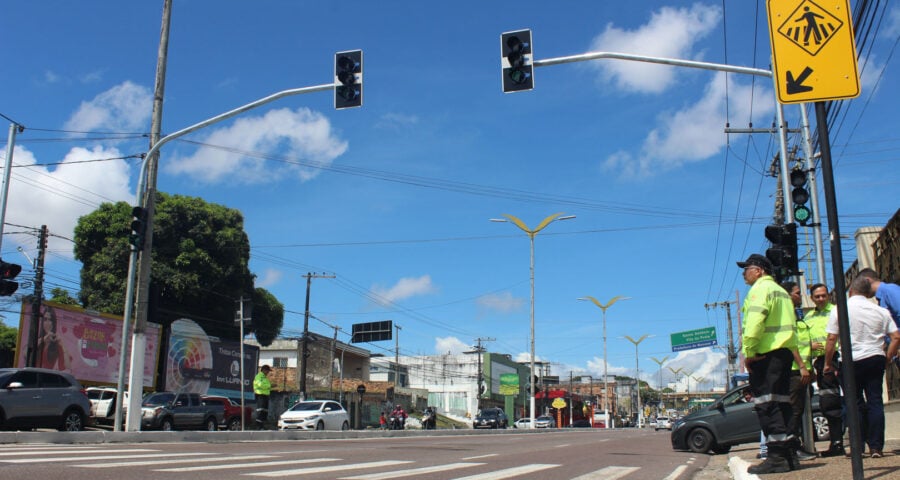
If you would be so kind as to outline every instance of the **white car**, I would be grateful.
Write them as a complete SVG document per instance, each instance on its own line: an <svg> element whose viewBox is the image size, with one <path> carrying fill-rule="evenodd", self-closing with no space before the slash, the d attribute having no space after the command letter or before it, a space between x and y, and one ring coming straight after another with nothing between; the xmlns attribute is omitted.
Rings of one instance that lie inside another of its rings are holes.
<svg viewBox="0 0 900 480"><path fill-rule="evenodd" d="M529 429L530 427L530 418L520 418L519 420L515 421L513 427L519 429Z"/></svg>
<svg viewBox="0 0 900 480"><path fill-rule="evenodd" d="M115 401L117 394L117 389L109 387L89 387L85 390L91 403L91 407L90 416L94 418L96 422L105 423L114 421L115 413ZM124 397L123 412L127 410L128 396L128 392L124 391Z"/></svg>
<svg viewBox="0 0 900 480"><path fill-rule="evenodd" d="M338 402L326 400L306 401L299 402L280 415L278 422L278 428L282 430L292 429L313 430L349 430L349 414Z"/></svg>
<svg viewBox="0 0 900 480"><path fill-rule="evenodd" d="M656 420L657 423L655 427L656 430L662 429L666 429L671 430L672 428L672 424L669 417L659 416Z"/></svg>

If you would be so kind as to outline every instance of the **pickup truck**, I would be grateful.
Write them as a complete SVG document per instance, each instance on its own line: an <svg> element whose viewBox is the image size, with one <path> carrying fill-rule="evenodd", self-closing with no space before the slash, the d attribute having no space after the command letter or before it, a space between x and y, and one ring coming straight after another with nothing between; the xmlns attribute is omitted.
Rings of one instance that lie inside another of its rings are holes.
<svg viewBox="0 0 900 480"><path fill-rule="evenodd" d="M235 431L241 430L241 406L239 402L236 402L227 397L204 395L200 398L206 405L222 405L224 410L224 421L220 424L224 429ZM253 426L253 408L245 404L244 411L244 427L249 428Z"/></svg>
<svg viewBox="0 0 900 480"><path fill-rule="evenodd" d="M224 409L222 405L205 404L202 400L200 394L193 393L154 392L146 395L142 402L142 429L172 430L177 429L200 429L215 432L224 420Z"/></svg>

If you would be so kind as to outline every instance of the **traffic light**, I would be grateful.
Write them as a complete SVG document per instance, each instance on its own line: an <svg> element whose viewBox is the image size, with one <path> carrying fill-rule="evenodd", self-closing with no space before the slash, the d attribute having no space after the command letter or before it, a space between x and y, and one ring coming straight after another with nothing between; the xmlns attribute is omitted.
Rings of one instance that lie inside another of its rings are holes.
<svg viewBox="0 0 900 480"><path fill-rule="evenodd" d="M503 33L501 37L501 46L502 84L503 92L507 93L534 89L533 64L532 37L530 29L516 31Z"/></svg>
<svg viewBox="0 0 900 480"><path fill-rule="evenodd" d="M356 107L360 107L362 103L363 87L363 68L362 50L355 50L353 51L340 52L335 55L335 108L340 109Z"/></svg>
<svg viewBox="0 0 900 480"><path fill-rule="evenodd" d="M774 276L779 282L785 278L799 274L797 231L797 225L793 223L782 225L768 225L765 229L765 236L772 243L771 248L767 249L766 256L772 263L774 267Z"/></svg>
<svg viewBox="0 0 900 480"><path fill-rule="evenodd" d="M811 217L811 211L805 204L809 201L810 195L806 187L807 181L807 172L801 169L796 169L791 171L790 178L790 182L793 188L791 193L794 211L794 218L801 225L806 226Z"/></svg>
<svg viewBox="0 0 900 480"><path fill-rule="evenodd" d="M18 288L19 284L13 280L21 271L22 267L19 265L5 262L0 259L0 296L11 296Z"/></svg>
<svg viewBox="0 0 900 480"><path fill-rule="evenodd" d="M146 210L139 206L135 206L132 210L133 219L131 223L131 233L129 237L129 243L139 250L142 249L146 230L146 223L147 219Z"/></svg>

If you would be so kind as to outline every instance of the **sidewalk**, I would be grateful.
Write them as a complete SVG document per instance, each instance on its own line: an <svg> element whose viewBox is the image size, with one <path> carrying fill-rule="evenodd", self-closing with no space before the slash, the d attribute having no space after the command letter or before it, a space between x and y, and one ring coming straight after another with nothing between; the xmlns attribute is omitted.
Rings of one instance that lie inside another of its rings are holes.
<svg viewBox="0 0 900 480"><path fill-rule="evenodd" d="M759 451L759 446L755 444L745 444L734 447L730 453L718 457L727 457L727 462L733 479L740 480L772 479L797 480L836 480L852 478L852 467L850 458L842 457L817 458L812 460L801 462L801 468L790 472L781 474L753 475L747 473L747 468L762 461L755 458ZM878 459L863 457L864 477L868 479L881 479L900 478L900 439L891 439L886 441L884 451L885 457ZM816 442L816 447L819 452L826 450L830 446L827 442Z"/></svg>

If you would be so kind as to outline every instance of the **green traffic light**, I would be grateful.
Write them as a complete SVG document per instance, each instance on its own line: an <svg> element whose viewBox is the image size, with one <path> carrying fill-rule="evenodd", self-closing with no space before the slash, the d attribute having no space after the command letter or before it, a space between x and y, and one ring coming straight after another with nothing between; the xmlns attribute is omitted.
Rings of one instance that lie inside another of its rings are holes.
<svg viewBox="0 0 900 480"><path fill-rule="evenodd" d="M794 209L794 217L796 221L805 226L811 217L811 211L806 206L802 205L797 205Z"/></svg>

